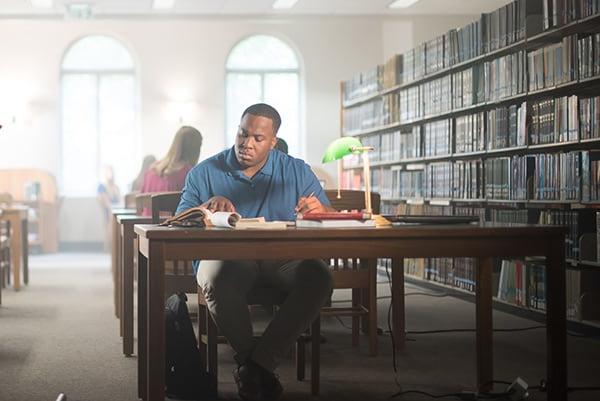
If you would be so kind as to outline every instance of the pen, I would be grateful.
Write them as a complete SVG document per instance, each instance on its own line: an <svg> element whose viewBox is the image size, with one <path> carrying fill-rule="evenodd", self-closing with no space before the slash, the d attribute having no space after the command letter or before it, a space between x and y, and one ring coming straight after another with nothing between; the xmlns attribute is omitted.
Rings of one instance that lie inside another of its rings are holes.
<svg viewBox="0 0 600 401"><path fill-rule="evenodd" d="M315 195L315 191L311 192L307 197L308 198L313 197Z"/></svg>

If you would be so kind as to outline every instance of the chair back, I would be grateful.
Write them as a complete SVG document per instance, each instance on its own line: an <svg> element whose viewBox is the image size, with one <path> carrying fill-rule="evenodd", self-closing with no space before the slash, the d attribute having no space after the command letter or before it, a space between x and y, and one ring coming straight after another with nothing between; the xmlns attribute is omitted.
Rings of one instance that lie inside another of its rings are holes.
<svg viewBox="0 0 600 401"><path fill-rule="evenodd" d="M13 200L13 196L10 193L6 192L1 192L0 195L0 204L10 205L11 204Z"/></svg>
<svg viewBox="0 0 600 401"><path fill-rule="evenodd" d="M337 198L338 190L325 190L325 193L331 204L331 206L337 210L361 210L365 208L365 192L360 190L340 190L341 197ZM371 203L374 214L379 214L380 210L380 194L371 191Z"/></svg>
<svg viewBox="0 0 600 401"><path fill-rule="evenodd" d="M181 191L176 191L174 192L165 192L152 194L150 198L150 202L152 215L152 223L157 224L161 222L165 217L169 217L175 214L175 212L180 202L181 196L182 195Z"/></svg>
<svg viewBox="0 0 600 401"><path fill-rule="evenodd" d="M136 195L135 196L135 204L136 214L139 215L143 215L145 209L147 211L151 210L151 203L150 205L152 193L141 193Z"/></svg>
<svg viewBox="0 0 600 401"><path fill-rule="evenodd" d="M140 194L140 192L138 191L133 191L133 192L126 193L124 198L125 208L136 208L136 196Z"/></svg>
<svg viewBox="0 0 600 401"><path fill-rule="evenodd" d="M195 293L197 290L197 283L193 271L192 261L188 260L168 260L165 264L165 273L166 277L165 286L165 294L169 295L174 292L178 291L182 291L186 293ZM151 193L149 197L149 208L152 214L152 223L157 224L174 214L179 204L182 194L180 190L175 192L169 192Z"/></svg>

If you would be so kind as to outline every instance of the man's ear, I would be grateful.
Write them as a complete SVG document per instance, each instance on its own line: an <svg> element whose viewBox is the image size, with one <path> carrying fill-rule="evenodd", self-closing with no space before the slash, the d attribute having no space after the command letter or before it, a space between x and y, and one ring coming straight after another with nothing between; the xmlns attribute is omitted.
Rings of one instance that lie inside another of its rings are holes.
<svg viewBox="0 0 600 401"><path fill-rule="evenodd" d="M277 137L274 137L271 143L270 149L275 149L278 139Z"/></svg>

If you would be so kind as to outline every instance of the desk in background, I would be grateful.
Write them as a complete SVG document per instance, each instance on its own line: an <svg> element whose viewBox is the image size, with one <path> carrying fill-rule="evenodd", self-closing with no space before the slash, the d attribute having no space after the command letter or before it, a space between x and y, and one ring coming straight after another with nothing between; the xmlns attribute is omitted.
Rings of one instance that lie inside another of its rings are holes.
<svg viewBox="0 0 600 401"><path fill-rule="evenodd" d="M21 260L23 263L23 283L27 285L29 281L28 270L28 213L29 207L22 205L14 204L7 207L2 208L3 213L0 216L0 220L7 221L10 223L11 231L10 241L11 263L11 268L13 275L13 287L16 291L20 290L21 284Z"/></svg>
<svg viewBox="0 0 600 401"><path fill-rule="evenodd" d="M164 339L164 269L165 260L222 259L297 259L338 257L343 258L371 258L386 257L392 259L392 281L393 335L398 349L405 347L405 324L403 259L435 257L477 257L479 261L476 277L476 345L477 381L480 391L489 391L493 379L492 318L492 257L546 256L547 260L547 312L547 361L548 401L563 401L567 399L566 326L564 243L565 229L561 227L537 226L510 226L494 224L485 224L478 226L410 226L387 228L255 230L189 229L160 227L155 225L135 225L135 231L139 237L138 281L138 389L140 398L150 401L164 400L164 368L165 364Z"/></svg>

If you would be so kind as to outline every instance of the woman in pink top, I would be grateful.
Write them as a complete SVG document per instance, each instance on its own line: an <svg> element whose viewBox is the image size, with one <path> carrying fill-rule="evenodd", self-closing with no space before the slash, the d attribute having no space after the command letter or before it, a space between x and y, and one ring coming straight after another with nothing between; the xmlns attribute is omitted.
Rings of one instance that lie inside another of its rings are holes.
<svg viewBox="0 0 600 401"><path fill-rule="evenodd" d="M176 191L181 191L184 185L186 176L189 170L197 164L199 158L202 141L202 136L200 132L194 128L189 126L183 126L177 132L166 156L162 159L154 163L145 173L140 193Z"/></svg>

